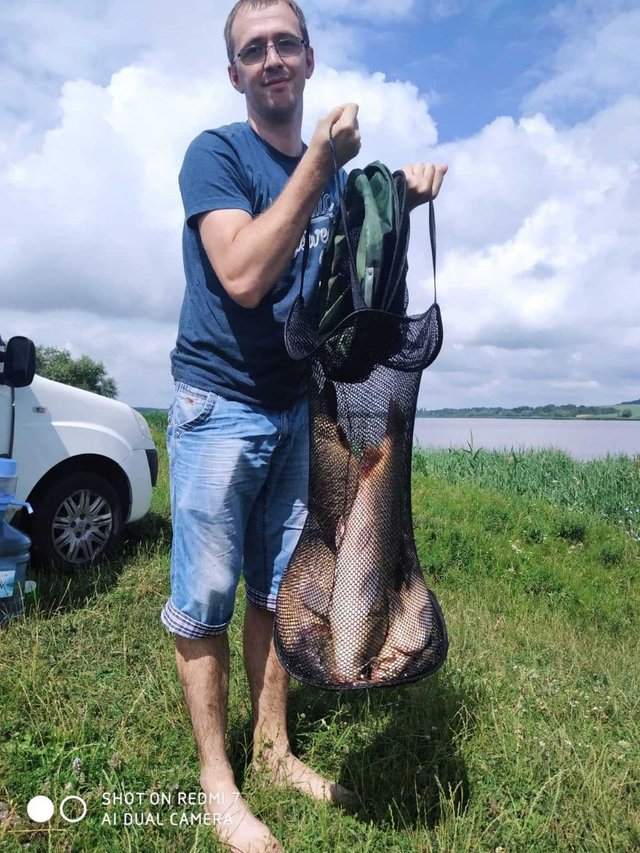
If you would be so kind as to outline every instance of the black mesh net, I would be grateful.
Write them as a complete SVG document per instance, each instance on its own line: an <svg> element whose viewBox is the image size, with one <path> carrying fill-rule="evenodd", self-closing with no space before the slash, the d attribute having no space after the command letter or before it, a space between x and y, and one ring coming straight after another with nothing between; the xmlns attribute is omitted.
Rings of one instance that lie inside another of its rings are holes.
<svg viewBox="0 0 640 853"><path fill-rule="evenodd" d="M411 511L411 458L417 394L422 370L437 356L441 341L441 319L437 304L422 316L404 317L371 310L356 312L314 352L310 359L310 489L307 521L280 587L277 602L275 638L277 652L286 670L296 678L325 688L346 689L404 684L429 675L443 663L447 652L447 636L443 617L434 594L427 588L415 548ZM311 330L305 322L302 305L293 313L288 333L292 347L309 345ZM340 357L346 337L350 340L348 360Z"/></svg>
<svg viewBox="0 0 640 853"><path fill-rule="evenodd" d="M344 289L353 288L356 308L328 333L320 333L321 318L298 297L287 321L285 337L290 356L308 361L310 414L310 488L307 521L281 583L277 600L274 641L281 663L294 678L328 689L359 689L406 684L434 673L446 659L448 643L444 619L436 598L425 583L414 540L411 507L411 458L417 396L422 372L438 355L442 342L442 322L437 302L423 315L407 317L406 256L409 229L403 174L395 174L402 215L386 283L388 311L360 307L354 262L342 270ZM435 274L435 222L430 204L430 232ZM351 226L347 229L355 246L360 235ZM343 203L341 215L345 222L349 218Z"/></svg>

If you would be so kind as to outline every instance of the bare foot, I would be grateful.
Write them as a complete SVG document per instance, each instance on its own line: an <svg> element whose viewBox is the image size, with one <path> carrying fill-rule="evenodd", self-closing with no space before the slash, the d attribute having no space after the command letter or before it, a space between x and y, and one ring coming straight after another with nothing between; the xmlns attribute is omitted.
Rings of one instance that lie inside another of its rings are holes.
<svg viewBox="0 0 640 853"><path fill-rule="evenodd" d="M223 844L234 853L284 853L284 849L266 826L254 816L241 796L232 776L208 775L204 773L200 776L202 789L207 796L208 801L204 806L210 817L212 827Z"/></svg>
<svg viewBox="0 0 640 853"><path fill-rule="evenodd" d="M339 804L348 804L354 802L355 796L350 790L321 776L297 758L289 751L279 756L268 750L264 750L253 762L251 767L255 771L264 770L273 780L281 784L292 786L316 800L328 801Z"/></svg>

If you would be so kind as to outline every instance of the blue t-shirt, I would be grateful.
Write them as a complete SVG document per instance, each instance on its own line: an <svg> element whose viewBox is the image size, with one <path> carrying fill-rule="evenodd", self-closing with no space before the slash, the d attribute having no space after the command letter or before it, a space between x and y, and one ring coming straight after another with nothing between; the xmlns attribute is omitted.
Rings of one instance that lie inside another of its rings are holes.
<svg viewBox="0 0 640 853"><path fill-rule="evenodd" d="M268 208L280 194L301 158L284 155L267 143L245 121L201 133L188 148L179 178L185 214L183 234L183 254L186 288L180 316L176 347L171 354L173 378L204 390L212 390L225 398L277 410L291 406L304 392L305 365L289 358L284 345L284 324L291 306L299 291L304 234L285 272L255 309L244 308L228 296L209 262L198 231L198 217L205 212L222 209L241 209L256 217ZM309 257L304 280L305 301L311 298L316 286L322 252L328 240L332 217L339 207L336 182L333 178L325 189L312 215Z"/></svg>

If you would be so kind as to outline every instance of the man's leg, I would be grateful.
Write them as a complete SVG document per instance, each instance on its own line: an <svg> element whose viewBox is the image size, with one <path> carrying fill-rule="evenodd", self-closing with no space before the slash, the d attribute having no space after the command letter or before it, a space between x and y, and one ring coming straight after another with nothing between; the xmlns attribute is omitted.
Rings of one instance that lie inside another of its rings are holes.
<svg viewBox="0 0 640 853"><path fill-rule="evenodd" d="M245 614L244 633L244 659L250 686L253 712L254 751L253 768L263 767L274 779L297 788L317 799L345 802L351 799L350 791L322 777L292 754L286 729L286 704L289 679L277 657L273 642L274 609L280 580L287 566L305 523L308 494L309 457L308 410L306 402L300 402L278 417L279 441L270 462L269 474L254 505L245 536L245 576L248 602Z"/></svg>
<svg viewBox="0 0 640 853"><path fill-rule="evenodd" d="M295 787L316 799L342 803L350 802L353 797L350 791L338 784L322 777L292 754L287 733L286 718L286 706L289 678L277 657L273 642L274 614L247 604L244 626L244 659L250 686L253 716L253 769L264 769L277 781Z"/></svg>
<svg viewBox="0 0 640 853"><path fill-rule="evenodd" d="M171 597L162 611L162 622L175 635L176 663L200 756L200 776L213 829L226 844L243 853L262 853L281 849L267 828L251 814L238 792L225 749L229 675L229 649L226 629L232 614L236 588L241 571L243 529L261 483L260 467L249 452L254 446L256 431L253 420L242 429L242 407L239 415L236 406L214 394L178 382L170 413L167 437L169 453L173 533L171 571Z"/></svg>
<svg viewBox="0 0 640 853"><path fill-rule="evenodd" d="M235 850L244 853L260 853L280 851L281 847L265 825L253 815L240 795L226 751L225 740L228 707L229 653L227 633L202 639L186 639L179 636L175 637L177 667L198 748L200 760L200 784L208 799L206 809L210 814L213 826L221 840Z"/></svg>

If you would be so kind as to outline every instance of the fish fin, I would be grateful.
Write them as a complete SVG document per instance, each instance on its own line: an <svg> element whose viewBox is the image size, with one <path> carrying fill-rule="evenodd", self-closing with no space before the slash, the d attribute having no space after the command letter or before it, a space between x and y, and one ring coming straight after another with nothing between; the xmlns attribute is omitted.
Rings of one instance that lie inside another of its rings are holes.
<svg viewBox="0 0 640 853"><path fill-rule="evenodd" d="M386 436L404 433L406 420L402 409L396 399L392 396L390 400L389 408L387 417Z"/></svg>
<svg viewBox="0 0 640 853"><path fill-rule="evenodd" d="M387 424L385 438L380 447L369 445L365 447L360 466L360 473L361 479L366 479L381 459L383 457L391 452L393 445L393 437L402 435L405 429L405 418L402 409L394 397L391 397L387 418Z"/></svg>
<svg viewBox="0 0 640 853"><path fill-rule="evenodd" d="M300 600L305 607L315 616L328 624L328 618L327 616L329 605L330 592L318 587L300 582L298 592Z"/></svg>
<svg viewBox="0 0 640 853"><path fill-rule="evenodd" d="M381 449L371 445L367 445L363 454L360 466L360 472L361 478L366 479L370 474L382 457L383 454Z"/></svg>
<svg viewBox="0 0 640 853"><path fill-rule="evenodd" d="M346 451L350 453L350 449L346 434L342 426L336 423L336 433L338 441Z"/></svg>

